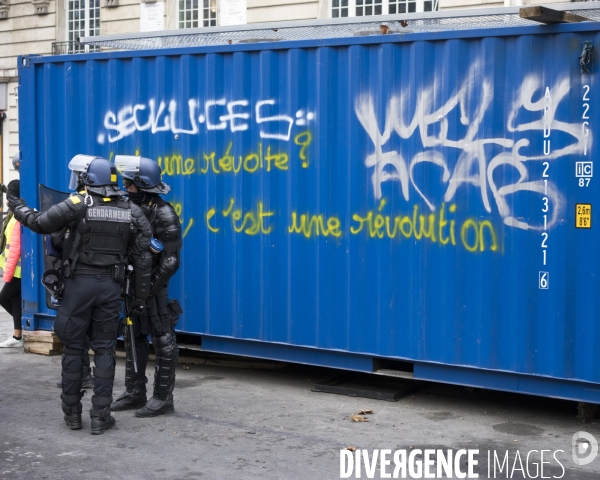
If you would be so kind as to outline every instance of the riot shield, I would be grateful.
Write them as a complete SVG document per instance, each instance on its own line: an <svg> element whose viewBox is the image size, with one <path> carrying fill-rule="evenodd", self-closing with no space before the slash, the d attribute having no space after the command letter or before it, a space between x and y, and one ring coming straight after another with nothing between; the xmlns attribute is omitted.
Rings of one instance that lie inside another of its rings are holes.
<svg viewBox="0 0 600 480"><path fill-rule="evenodd" d="M44 271L51 269L59 269L61 265L60 251L53 245L51 235L43 235L43 245L44 267ZM49 209L54 205L66 200L70 194L52 189L41 184L39 186L40 208L41 211L45 211ZM50 293L46 290L46 304L48 308L56 310L59 307L52 305Z"/></svg>

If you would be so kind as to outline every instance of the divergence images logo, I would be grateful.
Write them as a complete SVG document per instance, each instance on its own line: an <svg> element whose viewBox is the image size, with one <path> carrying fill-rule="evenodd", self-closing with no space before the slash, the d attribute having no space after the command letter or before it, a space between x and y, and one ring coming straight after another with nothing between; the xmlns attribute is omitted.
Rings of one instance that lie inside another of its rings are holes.
<svg viewBox="0 0 600 480"><path fill-rule="evenodd" d="M572 455L573 461L576 465L583 466L591 463L596 457L598 453L598 443L592 435L581 430L580 432L575 433L572 439Z"/></svg>

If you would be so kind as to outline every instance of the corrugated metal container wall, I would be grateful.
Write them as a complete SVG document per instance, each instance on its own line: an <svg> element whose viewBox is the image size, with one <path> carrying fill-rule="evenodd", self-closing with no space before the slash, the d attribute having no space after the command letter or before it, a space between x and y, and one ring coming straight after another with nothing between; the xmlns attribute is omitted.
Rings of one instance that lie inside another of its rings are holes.
<svg viewBox="0 0 600 480"><path fill-rule="evenodd" d="M368 371L377 370L381 358L409 361L418 378L600 402L600 310L596 307L600 276L598 260L598 179L593 177L594 137L600 125L596 63L591 74L581 74L578 58L585 40L600 44L594 24L294 42L20 59L20 111L23 191L29 204L38 205L37 183L65 190L68 180L67 162L77 153L100 155L139 154L157 159L172 190L168 198L180 214L184 239L182 265L170 288L185 310L177 329L201 335L204 349ZM51 326L52 312L47 309L39 282L42 267L40 239L27 234L25 259L25 315L29 328Z"/></svg>

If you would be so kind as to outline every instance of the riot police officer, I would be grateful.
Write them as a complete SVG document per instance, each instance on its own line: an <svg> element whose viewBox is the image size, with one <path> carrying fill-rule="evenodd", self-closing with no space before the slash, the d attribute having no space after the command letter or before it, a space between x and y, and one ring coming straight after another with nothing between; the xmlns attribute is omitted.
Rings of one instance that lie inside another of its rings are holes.
<svg viewBox="0 0 600 480"><path fill-rule="evenodd" d="M127 264L134 263L136 271L136 290L140 298L134 299L133 308L142 308L149 289L151 259L148 249L151 236L150 226L140 208L130 202L118 186L116 168L111 162L100 157L77 155L70 161L71 179L69 188L78 192L43 213L27 207L22 199L12 197L8 199L17 219L26 227L37 233L50 233L68 229L68 236L64 243L62 260L64 281L63 296L55 321L54 330L64 345L62 361L62 407L66 424L73 430L82 428L82 365L86 342L86 335L90 335L90 345L94 353L94 392L90 413L92 434L100 434L116 424L110 413L115 366L115 348L122 305L121 287Z"/></svg>
<svg viewBox="0 0 600 480"><path fill-rule="evenodd" d="M126 189L130 200L141 208L152 226L153 238L151 242L151 250L153 254L150 295L141 314L134 315L135 349L137 360L137 374L133 364L133 349L131 339L126 335L126 391L110 406L113 411L135 409L136 417L149 417L174 412L173 394L178 353L174 328L182 311L177 300L168 301L168 282L179 268L180 250L182 245L180 222L178 216L172 206L160 197L160 194L168 194L170 187L161 181L161 170L156 162L148 158L132 156L116 156L115 163L123 178L123 185ZM147 402L145 369L148 359L149 351L148 336L151 332L156 358L153 396Z"/></svg>

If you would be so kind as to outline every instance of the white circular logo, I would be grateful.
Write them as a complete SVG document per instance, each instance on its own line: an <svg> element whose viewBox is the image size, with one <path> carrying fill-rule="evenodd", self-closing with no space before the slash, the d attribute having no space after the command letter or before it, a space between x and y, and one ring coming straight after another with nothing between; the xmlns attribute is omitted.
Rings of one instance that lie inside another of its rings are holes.
<svg viewBox="0 0 600 480"><path fill-rule="evenodd" d="M592 435L581 430L580 432L575 433L572 439L572 455L573 461L576 465L583 466L591 463L596 457L598 453L598 443Z"/></svg>

